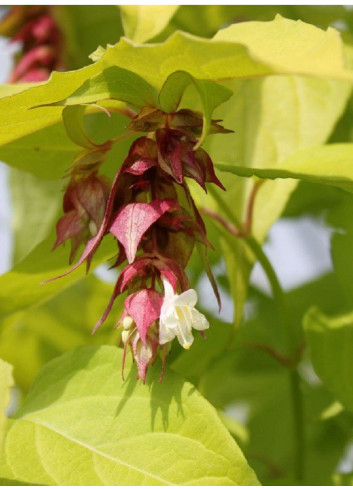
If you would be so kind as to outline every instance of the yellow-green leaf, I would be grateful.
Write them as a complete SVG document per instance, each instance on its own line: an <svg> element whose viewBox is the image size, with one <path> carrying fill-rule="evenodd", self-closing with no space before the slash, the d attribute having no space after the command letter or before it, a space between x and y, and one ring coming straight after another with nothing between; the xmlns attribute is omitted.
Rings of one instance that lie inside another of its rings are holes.
<svg viewBox="0 0 353 489"><path fill-rule="evenodd" d="M221 422L215 410L196 390L193 386L171 371L167 371L163 383L158 383L158 364L149 372L146 386L136 381L136 368L128 361L126 382L122 381L120 371L123 350L106 346L100 348L82 347L49 363L39 375L8 433L6 440L6 461L16 478L34 484L69 485L258 485L257 480L240 450Z"/></svg>
<svg viewBox="0 0 353 489"><path fill-rule="evenodd" d="M179 7L178 5L121 5L120 7L124 31L126 36L136 42L145 42L153 38L161 32L172 18Z"/></svg>

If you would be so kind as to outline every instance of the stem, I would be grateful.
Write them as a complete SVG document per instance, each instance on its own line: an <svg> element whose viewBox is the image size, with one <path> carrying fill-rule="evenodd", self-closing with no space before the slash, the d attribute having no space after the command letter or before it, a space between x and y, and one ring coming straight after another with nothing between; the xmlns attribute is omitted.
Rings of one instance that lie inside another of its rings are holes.
<svg viewBox="0 0 353 489"><path fill-rule="evenodd" d="M295 446L295 476L298 481L303 481L304 475L305 443L303 405L302 393L300 386L300 377L296 368L288 370L290 386ZM259 243L251 235L244 238L252 250L263 268L271 285L273 296L277 305L281 322L285 327L287 332L288 352L292 356L293 342L292 331L290 327L290 322L285 295L277 276L270 262Z"/></svg>
<svg viewBox="0 0 353 489"><path fill-rule="evenodd" d="M295 476L298 482L304 481L305 441L303 405L302 393L300 386L300 377L295 367L300 357L302 345L294 349L295 341L290 323L290 315L288 310L286 298L276 273L271 263L259 243L250 233L253 206L257 190L256 187L253 192L253 197L249 205L248 210L247 219L248 225L243 226L236 220L223 200L218 194L212 192L214 198L231 221L225 225L226 220L221 216L215 219L221 224L232 234L245 240L261 265L270 283L274 299L278 309L279 316L287 335L287 348L290 361L293 356L293 362L289 361L287 367L292 367L288 370L293 420L294 440L295 445L294 449L295 455L294 466ZM212 217L210 212L206 212Z"/></svg>
<svg viewBox="0 0 353 489"><path fill-rule="evenodd" d="M297 370L289 370L290 380L291 396L293 415L293 419L295 442L295 459L294 461L295 475L298 482L304 481L305 467L304 463L305 459L305 442L304 419L304 414L303 399L300 384L300 377Z"/></svg>

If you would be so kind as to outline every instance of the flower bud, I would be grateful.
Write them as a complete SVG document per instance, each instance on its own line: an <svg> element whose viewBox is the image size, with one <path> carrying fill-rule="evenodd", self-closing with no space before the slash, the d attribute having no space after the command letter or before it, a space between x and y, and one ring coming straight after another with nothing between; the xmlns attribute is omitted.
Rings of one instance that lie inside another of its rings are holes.
<svg viewBox="0 0 353 489"><path fill-rule="evenodd" d="M122 322L122 328L126 331L130 330L134 324L134 322L131 316L127 315L128 316L125 316Z"/></svg>

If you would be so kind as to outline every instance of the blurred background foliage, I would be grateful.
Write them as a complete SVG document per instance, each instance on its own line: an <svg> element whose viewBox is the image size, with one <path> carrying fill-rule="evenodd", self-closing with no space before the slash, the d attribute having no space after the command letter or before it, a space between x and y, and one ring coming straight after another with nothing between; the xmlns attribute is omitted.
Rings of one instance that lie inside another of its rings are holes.
<svg viewBox="0 0 353 489"><path fill-rule="evenodd" d="M205 286L204 269L197 256L193 256L188 269L192 284L198 284L202 303L212 326L205 341L199 336L190 352L184 352L175 344L168 361L172 368L195 384L201 392L219 411L224 422L243 450L247 459L263 484L290 484L296 482L291 474L293 462L290 400L287 371L273 357L273 351L282 353L286 345L277 306L266 287L244 286L239 290L241 260L250 261L245 273L250 275L253 262L235 238L226 243L216 224L206 218L209 238L217 250L209 254L211 263L221 288L225 310L220 319L209 296L211 291ZM331 269L313 280L287 291L286 296L295 336L303 346L303 356L300 365L304 400L307 471L305 485L351 484L353 480L353 402L341 394L340 381L352 385L353 347L353 195L329 186L301 182L283 203L278 215L271 215L265 232L278 217L296 222L305 217L328 228L331 239ZM135 6L54 6L53 11L64 33L68 69L76 69L90 63L88 57L99 45L116 44L124 34L138 42L162 42L177 29L209 39L220 29L236 22L272 20L276 14L313 24L324 29L333 26L341 32L349 55L353 39L353 9L341 6L183 6L169 9L156 23L153 16L136 16ZM111 294L112 273L101 267L94 275L76 277L71 283L67 280L51 293L28 301L28 307L14 312L5 308L1 311L0 356L13 365L19 396L25 394L38 371L51 358L84 344L116 344L119 338L112 319L93 337L90 332ZM63 180L45 180L13 167L10 174L14 237L13 262L17 267L2 277L5 287L10 273L14 291L21 288L23 274L31 273L29 268L21 268L21 262L40 246L48 252L53 241L53 230L61 210ZM115 113L110 121L103 113L86 116L87 128L97 142L122 132L127 120ZM350 96L341 117L329 135L329 142L353 141L353 100ZM56 135L55 144L64 148L60 156L64 169L76 153L59 124L50 128ZM132 141L127 139L123 144L115 146L102 170L112 177ZM221 116L242 135L242 120L238 114L227 114L226 106ZM19 157L15 143L0 148L0 158L15 160ZM257 81L235 82L233 87L240 97L246 96ZM244 308L244 320L238 314L238 330L232 334L232 296L235 301L235 309ZM231 192L247 192L241 179L237 181ZM54 148L48 147L44 163L50 165ZM276 97L285 96L282 81L278 81ZM208 147L213 157L218 155L211 136ZM347 348L343 366L338 361L343 352L340 348ZM327 372L327 364L335 371L336 381ZM4 305L10 289L0 294ZM58 256L58 269L64 262L64 256ZM331 331L332 317L339 317ZM236 304L241 293L245 303ZM321 309L321 315L312 310L312 306ZM28 165L34 153L28 152ZM119 316L118 306L112 318Z"/></svg>

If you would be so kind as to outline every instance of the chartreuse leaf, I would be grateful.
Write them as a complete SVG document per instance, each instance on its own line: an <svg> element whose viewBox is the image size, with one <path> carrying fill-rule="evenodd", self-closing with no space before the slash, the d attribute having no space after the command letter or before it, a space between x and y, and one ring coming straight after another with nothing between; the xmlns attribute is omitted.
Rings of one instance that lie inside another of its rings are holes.
<svg viewBox="0 0 353 489"><path fill-rule="evenodd" d="M219 162L227 164L227 168L245 167L238 171L252 172L252 167L274 170L290 157L301 151L324 143L342 112L350 92L350 86L346 83L289 76L285 77L277 76L259 80L251 80L226 84L235 92L231 102L216 109L214 116L224 120L224 126L234 130L234 134L210 136L205 145L217 166ZM247 219L247 209L254 187L254 181L236 176L218 169L217 174L227 190L223 192L210 187L210 194L206 197L193 187L193 194L200 206L212 208L224 216L237 227ZM251 232L259 242L263 242L270 227L282 213L289 197L298 183L294 179L267 181L260 186L256 194L251 225ZM242 257L248 252L242 248L246 245L242 241L239 245L239 253L234 254L232 260L237 262L237 273L243 276L238 278L238 283L247 283L252 264L252 259L246 268ZM229 269L229 276L234 277L233 269ZM239 302L244 289L238 293Z"/></svg>
<svg viewBox="0 0 353 489"><path fill-rule="evenodd" d="M146 386L136 381L136 368L127 362L128 380L123 382L120 375L122 350L112 347L105 346L100 348L82 347L48 364L39 374L25 403L16 416L6 438L6 462L17 478L33 484L70 485L258 485L257 480L238 447L222 424L215 411L192 386L171 371L167 371L163 383L158 383L159 372L157 366L149 372Z"/></svg>
<svg viewBox="0 0 353 489"><path fill-rule="evenodd" d="M68 136L62 123L57 123L18 140L0 147L0 159L12 166L33 174L38 177L51 180L62 178L82 147L73 143ZM87 137L95 142L103 143L109 139L126 132L125 128L128 119L119 114L112 114L110 118L104 113L87 114L84 120L85 126L87 125ZM132 138L127 138L117 144L108 152L106 160L109 166L103 170L113 177L127 153ZM84 134L79 135L80 129L69 126L75 132L76 141L83 143ZM67 110L74 110L74 107L68 107Z"/></svg>
<svg viewBox="0 0 353 489"><path fill-rule="evenodd" d="M254 22L238 23L220 31L211 41L180 32L176 32L164 43L149 46L137 45L123 38L115 48L107 49L105 61L115 63L145 77L148 82L157 87L161 87L167 77L175 71L181 70L189 72L196 78L213 80L246 78L256 76L263 76L275 73L280 74L298 74L336 78L349 81L353 75L346 69L343 53L343 45L338 32L332 28L325 32L315 26L278 17L271 22ZM133 63L127 58L134 53ZM303 49L298 49L299 42ZM315 63L311 62L315 55Z"/></svg>
<svg viewBox="0 0 353 489"><path fill-rule="evenodd" d="M159 95L159 102L162 110L168 113L176 111L186 89L190 84L194 85L200 97L203 115L203 127L201 136L198 142L197 147L201 145L206 137L210 127L212 114L215 108L229 99L232 95L232 91L221 85L207 80L198 80L188 73L184 71L177 71L170 75L163 86Z"/></svg>
<svg viewBox="0 0 353 489"><path fill-rule="evenodd" d="M0 359L0 457L2 453L2 448L3 440L5 432L6 416L5 412L10 402L10 389L13 385L12 370L12 366Z"/></svg>
<svg viewBox="0 0 353 489"><path fill-rule="evenodd" d="M94 145L93 141L89 138L84 125L84 114L87 107L79 105L72 106L68 105L69 106L65 107L62 113L63 123L67 134L72 141L79 146L86 148L92 148Z"/></svg>
<svg viewBox="0 0 353 489"><path fill-rule="evenodd" d="M23 137L16 141L0 146L0 159L13 167L23 170L41 178L52 179L61 178L80 148L71 141L67 135L62 123L55 124Z"/></svg>
<svg viewBox="0 0 353 489"><path fill-rule="evenodd" d="M272 168L260 168L235 166L219 164L217 166L220 170L232 173L232 174L245 177L251 177L255 176L265 179L298 179L311 182L332 185L353 193L353 169L351 164L353 156L353 144L349 143L345 144L342 143L322 146L301 151L286 159L279 164Z"/></svg>
<svg viewBox="0 0 353 489"><path fill-rule="evenodd" d="M316 309L310 309L304 319L304 326L308 343L311 351L311 357L315 371L327 387L346 408L353 410L353 390L352 379L353 361L351 353L353 346L353 314L351 313L343 316L329 317L322 313Z"/></svg>
<svg viewBox="0 0 353 489"><path fill-rule="evenodd" d="M122 22L125 34L129 38L136 42L142 43L151 39L160 33L164 29L180 6L177 5L121 5L119 7L121 11Z"/></svg>
<svg viewBox="0 0 353 489"><path fill-rule="evenodd" d="M112 66L105 69L93 77L89 79L77 90L71 95L62 101L58 101L55 105L68 105L89 104L109 99L114 99L125 102L134 106L139 107L156 104L156 94L154 88L140 76L129 70L118 66Z"/></svg>
<svg viewBox="0 0 353 489"><path fill-rule="evenodd" d="M53 254L50 251L55 240L53 234L41 243L27 256L10 271L0 277L0 317L3 319L7 316L19 311L39 304L52 297L69 286L76 282L85 275L85 267L83 266L66 277L42 285L41 282L61 275L69 270L68 261L68 250L63 247L58 248ZM92 268L104 262L113 256L117 252L111 240L105 239L97 252L93 261Z"/></svg>
<svg viewBox="0 0 353 489"><path fill-rule="evenodd" d="M138 45L124 38L116 46L109 46L97 62L80 70L63 73L54 72L48 82L13 95L0 100L0 145L36 131L60 120L62 107L43 107L32 110L27 109L36 106L49 105L68 98L88 80L97 75L100 88L106 89L110 82L114 84L114 79L106 79L98 74L112 66L127 70L139 76L159 90L169 75L176 71L186 71L198 79L210 80L241 79L278 73L308 75L346 80L352 80L352 74L345 67L341 41L338 33L333 28L325 32L311 25L276 17L275 21L264 23L254 22L240 23L223 30L216 39L208 40L177 32L164 43L148 46ZM136 96L133 91L135 84L131 86L130 96Z"/></svg>
<svg viewBox="0 0 353 489"><path fill-rule="evenodd" d="M343 58L342 44L338 32L331 28L325 31L300 21L294 22L277 15L273 22L257 22L234 24L227 28L219 31L214 38L216 40L241 42L248 46L250 52L263 62L284 73L293 73L293 66L301 67L302 73L312 74L319 67L324 71L323 61L329 63L326 68L326 76L330 77L336 69L341 70ZM300 43L306 44L305 55L298 51L298 38L296 37L299 32L298 27L300 28Z"/></svg>
<svg viewBox="0 0 353 489"><path fill-rule="evenodd" d="M0 333L0 357L12 364L14 368L14 376L16 383L23 391L27 391L41 367L46 363L57 356L67 352L78 346L83 345L116 344L118 335L114 326L121 314L123 300L118 300L104 325L92 336L92 331L95 324L101 316L112 293L113 285L103 283L92 275L85 278L72 285L44 303L12 315L2 322Z"/></svg>

